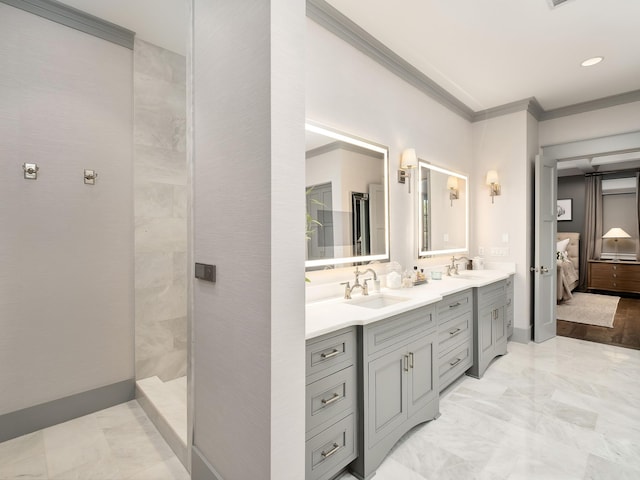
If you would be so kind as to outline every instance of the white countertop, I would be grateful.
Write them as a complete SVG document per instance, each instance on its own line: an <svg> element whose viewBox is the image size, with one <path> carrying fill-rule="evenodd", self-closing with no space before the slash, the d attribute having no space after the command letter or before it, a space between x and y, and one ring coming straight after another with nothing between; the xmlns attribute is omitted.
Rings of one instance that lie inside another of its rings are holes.
<svg viewBox="0 0 640 480"><path fill-rule="evenodd" d="M370 293L369 298L373 299L377 296L401 297L403 301L387 306L379 308L370 308L354 305L363 297L359 292L354 294L353 300L347 300L340 298L307 303L306 308L306 340L347 327L357 325L365 325L423 306L438 302L444 297L474 287L481 287L507 278L516 272L509 270L474 270L472 271L463 271L457 276L448 277L443 275L442 280L429 280L428 284L402 289L383 289L378 293Z"/></svg>

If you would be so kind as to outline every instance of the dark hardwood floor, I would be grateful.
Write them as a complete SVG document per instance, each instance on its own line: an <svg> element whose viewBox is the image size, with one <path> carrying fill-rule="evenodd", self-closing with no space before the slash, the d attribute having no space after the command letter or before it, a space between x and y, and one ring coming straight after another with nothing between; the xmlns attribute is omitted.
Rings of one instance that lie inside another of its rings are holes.
<svg viewBox="0 0 640 480"><path fill-rule="evenodd" d="M622 297L619 301L614 320L613 328L602 327L571 322L561 320L557 320L557 335L590 341L595 342L640 350L640 298L628 298Z"/></svg>

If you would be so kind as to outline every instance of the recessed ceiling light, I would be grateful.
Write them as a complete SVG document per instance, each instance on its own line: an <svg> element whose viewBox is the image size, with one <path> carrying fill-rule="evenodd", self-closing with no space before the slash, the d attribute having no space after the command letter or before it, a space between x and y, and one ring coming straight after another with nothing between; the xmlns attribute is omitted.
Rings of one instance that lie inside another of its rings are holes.
<svg viewBox="0 0 640 480"><path fill-rule="evenodd" d="M584 60L580 65L584 67L593 66L603 61L605 57L599 56L595 57L594 57Z"/></svg>

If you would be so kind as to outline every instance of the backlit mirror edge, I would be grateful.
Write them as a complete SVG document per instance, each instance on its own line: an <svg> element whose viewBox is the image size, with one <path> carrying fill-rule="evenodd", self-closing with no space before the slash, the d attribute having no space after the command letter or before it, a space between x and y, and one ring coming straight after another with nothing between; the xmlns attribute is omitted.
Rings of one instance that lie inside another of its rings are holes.
<svg viewBox="0 0 640 480"><path fill-rule="evenodd" d="M422 217L420 204L416 210L417 217L416 222L418 235L415 238L417 243L418 259L429 257L459 253L469 253L469 181L468 176L463 174L439 167L419 158L418 167L418 202L422 197L422 183L420 180L420 172L422 167L442 173L460 178L465 180L465 247L448 249L434 250L421 250L421 244L420 237L422 230Z"/></svg>
<svg viewBox="0 0 640 480"><path fill-rule="evenodd" d="M389 150L387 146L369 141L362 138L333 129L322 124L308 119L305 123L305 130L330 137L348 143L375 151L383 155L383 171L385 214L385 254L315 260L305 260L305 268L323 267L333 267L348 266L348 264L362 263L376 261L388 261L390 258L390 240L389 185Z"/></svg>

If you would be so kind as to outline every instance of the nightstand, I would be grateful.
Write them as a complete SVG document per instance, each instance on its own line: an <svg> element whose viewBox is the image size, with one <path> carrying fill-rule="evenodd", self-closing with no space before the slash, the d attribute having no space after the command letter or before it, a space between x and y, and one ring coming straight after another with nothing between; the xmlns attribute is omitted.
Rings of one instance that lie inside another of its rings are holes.
<svg viewBox="0 0 640 480"><path fill-rule="evenodd" d="M626 293L640 293L640 262L620 261L588 260L588 290L597 290Z"/></svg>

